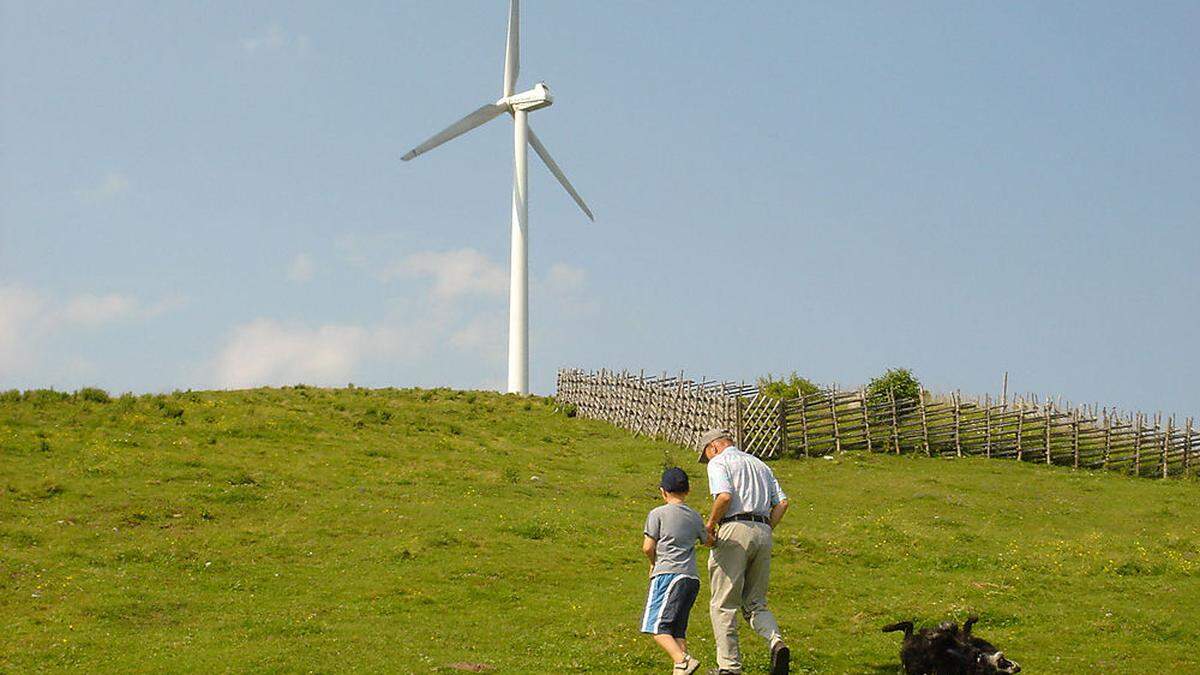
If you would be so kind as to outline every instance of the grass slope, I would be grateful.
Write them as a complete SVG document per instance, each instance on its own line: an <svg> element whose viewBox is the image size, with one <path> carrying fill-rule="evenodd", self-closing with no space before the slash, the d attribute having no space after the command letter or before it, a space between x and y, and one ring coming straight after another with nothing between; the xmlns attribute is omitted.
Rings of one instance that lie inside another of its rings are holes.
<svg viewBox="0 0 1200 675"><path fill-rule="evenodd" d="M681 462L697 479L693 507L706 507L699 467L679 448L630 436L601 423L564 417L548 401L462 391L293 389L116 398L110 402L40 397L0 405L0 670L281 670L426 672L459 663L484 663L504 672L666 672L657 650L637 630L647 579L638 547L644 513L658 503L654 484L664 461ZM930 622L980 612L980 629L1033 673L1195 672L1200 663L1200 509L1195 482L1141 480L1006 462L847 454L835 460L785 460L773 465L794 504L776 539L771 602L794 648L797 672L897 673L898 637L879 633L880 624L912 616ZM692 623L693 650L712 664L706 577ZM762 643L744 630L751 673L766 668Z"/></svg>

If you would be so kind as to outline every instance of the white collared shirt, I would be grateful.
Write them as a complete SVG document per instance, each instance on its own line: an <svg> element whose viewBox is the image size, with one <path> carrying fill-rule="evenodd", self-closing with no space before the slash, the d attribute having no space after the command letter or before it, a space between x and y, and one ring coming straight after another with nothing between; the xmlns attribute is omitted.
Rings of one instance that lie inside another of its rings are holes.
<svg viewBox="0 0 1200 675"><path fill-rule="evenodd" d="M747 513L768 516L773 507L787 498L770 467L756 457L742 451L731 445L709 461L707 467L710 492L714 497L721 493L731 494L731 502L726 512L727 516Z"/></svg>

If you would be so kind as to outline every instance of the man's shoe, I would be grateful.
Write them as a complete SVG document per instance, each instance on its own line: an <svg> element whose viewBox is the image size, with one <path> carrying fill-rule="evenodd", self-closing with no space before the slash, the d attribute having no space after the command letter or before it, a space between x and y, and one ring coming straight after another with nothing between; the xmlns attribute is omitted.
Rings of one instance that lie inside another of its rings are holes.
<svg viewBox="0 0 1200 675"><path fill-rule="evenodd" d="M706 675L741 675L741 673L737 671L726 670L726 669L711 668Z"/></svg>
<svg viewBox="0 0 1200 675"><path fill-rule="evenodd" d="M698 660L688 654L684 662L675 665L672 672L672 675L693 675L699 668L701 664Z"/></svg>
<svg viewBox="0 0 1200 675"><path fill-rule="evenodd" d="M771 649L771 664L770 671L771 675L787 675L790 671L790 650L782 640L777 640Z"/></svg>

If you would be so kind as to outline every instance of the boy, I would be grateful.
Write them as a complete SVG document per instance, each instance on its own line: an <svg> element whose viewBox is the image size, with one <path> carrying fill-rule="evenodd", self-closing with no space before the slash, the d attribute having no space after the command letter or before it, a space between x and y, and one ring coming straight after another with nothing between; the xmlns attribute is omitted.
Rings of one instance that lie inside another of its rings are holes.
<svg viewBox="0 0 1200 675"><path fill-rule="evenodd" d="M652 635L657 644L669 655L674 664L673 675L692 675L700 666L700 662L687 653L685 637L689 614L699 590L695 545L698 540L707 541L707 533L701 515L684 504L690 490L688 476L682 469L675 467L664 471L660 485L660 492L665 504L650 511L645 526L642 550L650 561L650 586L641 631Z"/></svg>

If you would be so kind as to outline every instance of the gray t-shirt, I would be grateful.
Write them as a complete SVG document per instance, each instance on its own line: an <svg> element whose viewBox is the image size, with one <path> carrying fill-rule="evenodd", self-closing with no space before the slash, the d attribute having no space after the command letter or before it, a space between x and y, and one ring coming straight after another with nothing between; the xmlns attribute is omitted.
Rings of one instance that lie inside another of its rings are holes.
<svg viewBox="0 0 1200 675"><path fill-rule="evenodd" d="M644 534L656 540L656 560L651 576L667 573L678 573L698 578L695 550L696 542L705 538L706 532L702 518L697 512L684 504L665 504L650 511L645 525Z"/></svg>

